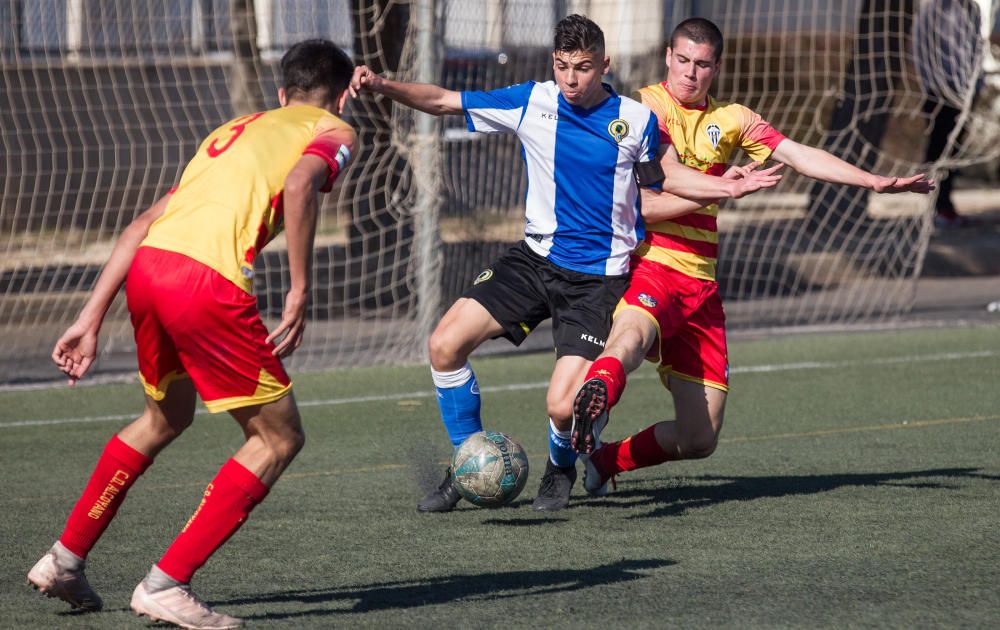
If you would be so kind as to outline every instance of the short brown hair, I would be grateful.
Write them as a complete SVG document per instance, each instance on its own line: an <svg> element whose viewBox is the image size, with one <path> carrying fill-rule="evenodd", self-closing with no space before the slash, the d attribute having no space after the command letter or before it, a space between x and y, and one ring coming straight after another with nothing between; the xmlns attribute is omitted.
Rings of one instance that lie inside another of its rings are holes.
<svg viewBox="0 0 1000 630"><path fill-rule="evenodd" d="M671 34L669 45L674 49L677 37L684 37L698 44L710 44L713 49L716 63L721 59L723 52L723 37L720 29L710 20L696 17L686 19L676 26Z"/></svg>

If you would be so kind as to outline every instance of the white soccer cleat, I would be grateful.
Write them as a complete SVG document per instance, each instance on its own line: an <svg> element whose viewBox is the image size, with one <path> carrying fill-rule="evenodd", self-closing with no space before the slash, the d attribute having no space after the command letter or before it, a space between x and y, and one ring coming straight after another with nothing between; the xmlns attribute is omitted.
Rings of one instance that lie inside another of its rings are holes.
<svg viewBox="0 0 1000 630"><path fill-rule="evenodd" d="M89 584L84 572L84 563L77 558L70 567L64 556L71 553L57 543L32 567L27 576L28 582L37 590L49 597L56 597L70 604L72 608L87 611L99 611L102 607L102 601Z"/></svg>
<svg viewBox="0 0 1000 630"><path fill-rule="evenodd" d="M133 611L138 615L147 617L154 621L164 621L190 630L223 630L237 628L243 626L242 619L215 612L192 592L189 585L176 586L153 592L148 591L144 579L135 589L130 604Z"/></svg>
<svg viewBox="0 0 1000 630"><path fill-rule="evenodd" d="M609 478L602 473L593 462L590 456L581 454L578 459L583 462L584 468L583 487L590 496L600 497L608 494L608 486Z"/></svg>

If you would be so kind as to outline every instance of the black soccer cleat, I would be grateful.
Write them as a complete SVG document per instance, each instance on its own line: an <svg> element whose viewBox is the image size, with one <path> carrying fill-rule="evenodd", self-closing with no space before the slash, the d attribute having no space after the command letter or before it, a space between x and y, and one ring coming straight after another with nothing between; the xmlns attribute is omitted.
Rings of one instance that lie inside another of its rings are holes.
<svg viewBox="0 0 1000 630"><path fill-rule="evenodd" d="M451 467L446 470L445 478L438 487L430 492L418 503L417 508L418 512L445 512L453 510L462 497L454 486L453 481Z"/></svg>
<svg viewBox="0 0 1000 630"><path fill-rule="evenodd" d="M575 466L565 467L559 467L552 463L551 459L547 459L546 469L542 478L537 496L531 508L536 511L556 511L564 509L568 506L572 487L577 477L577 472Z"/></svg>
<svg viewBox="0 0 1000 630"><path fill-rule="evenodd" d="M571 439L571 445L579 454L591 454L600 444L600 434L609 422L607 385L601 380L597 378L592 378L585 382L577 394L574 404L574 412Z"/></svg>

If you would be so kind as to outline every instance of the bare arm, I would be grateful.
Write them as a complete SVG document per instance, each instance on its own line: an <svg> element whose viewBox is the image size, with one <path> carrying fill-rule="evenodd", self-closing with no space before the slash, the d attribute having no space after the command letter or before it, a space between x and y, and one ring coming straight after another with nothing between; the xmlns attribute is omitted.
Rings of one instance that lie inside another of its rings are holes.
<svg viewBox="0 0 1000 630"><path fill-rule="evenodd" d="M660 163L666 177L661 192L641 187L642 214L645 221L653 223L684 215L725 198L739 198L761 189L775 186L782 177L776 174L782 164L757 172L753 170L757 167L737 167L728 171L724 177L709 175L680 163L675 148L670 146L661 152Z"/></svg>
<svg viewBox="0 0 1000 630"><path fill-rule="evenodd" d="M283 191L284 223L290 279L290 288L286 295L281 322L269 335L266 340L277 344L272 354L283 357L290 355L301 343L305 328L306 311L311 280L312 254L316 228L318 207L318 192L325 185L330 173L330 168L325 160L318 156L308 154L302 156L286 177Z"/></svg>
<svg viewBox="0 0 1000 630"><path fill-rule="evenodd" d="M160 199L131 222L119 237L88 299L76 320L57 341L51 356L58 368L69 377L71 386L86 373L96 357L98 335L107 312L124 282L139 245L148 233L149 228L164 212L170 197L169 193Z"/></svg>
<svg viewBox="0 0 1000 630"><path fill-rule="evenodd" d="M689 199L664 192L643 188L640 191L642 202L642 214L644 221L650 224L671 219L688 214L715 203L719 203L721 199ZM749 177L759 164L753 163L747 166L731 166L721 177L722 179L733 180ZM772 167L772 173L778 167Z"/></svg>
<svg viewBox="0 0 1000 630"><path fill-rule="evenodd" d="M644 221L649 224L676 218L696 211L704 207L718 202L718 199L691 200L668 193L641 187L640 191L641 201L641 213Z"/></svg>
<svg viewBox="0 0 1000 630"><path fill-rule="evenodd" d="M360 93L369 92L382 94L395 101L407 106L433 115L462 114L463 110L460 92L448 90L432 84L410 83L394 81L381 77L366 66L356 66L350 85L350 94L356 98Z"/></svg>
<svg viewBox="0 0 1000 630"><path fill-rule="evenodd" d="M881 193L915 192L925 194L934 189L934 181L926 179L924 174L913 175L905 178L879 176L860 169L823 150L798 143L786 138L777 146L772 155L774 159L787 164L796 171L812 178L827 182L857 186Z"/></svg>
<svg viewBox="0 0 1000 630"><path fill-rule="evenodd" d="M739 198L765 188L772 188L782 179L780 175L775 174L781 165L750 174L740 179L728 179L703 173L679 162L675 148L671 146L661 153L660 163L666 177L662 187L664 192L700 202L707 199L712 200L727 198Z"/></svg>

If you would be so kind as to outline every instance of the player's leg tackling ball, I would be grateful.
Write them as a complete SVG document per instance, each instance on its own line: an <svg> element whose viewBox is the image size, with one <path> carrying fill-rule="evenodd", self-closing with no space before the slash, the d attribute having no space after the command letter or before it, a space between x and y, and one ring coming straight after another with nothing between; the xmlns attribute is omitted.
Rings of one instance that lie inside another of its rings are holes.
<svg viewBox="0 0 1000 630"><path fill-rule="evenodd" d="M523 489L527 480L529 466L526 453L519 443L502 433L494 431L482 431L469 436L456 450L452 460L453 485L465 499L478 506L485 507L499 507L512 501Z"/></svg>

